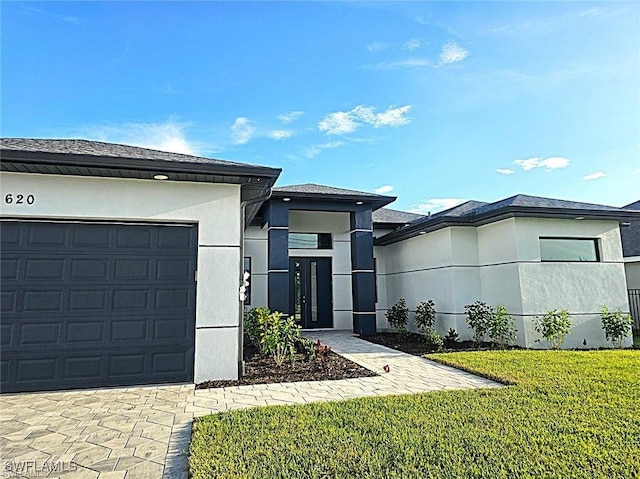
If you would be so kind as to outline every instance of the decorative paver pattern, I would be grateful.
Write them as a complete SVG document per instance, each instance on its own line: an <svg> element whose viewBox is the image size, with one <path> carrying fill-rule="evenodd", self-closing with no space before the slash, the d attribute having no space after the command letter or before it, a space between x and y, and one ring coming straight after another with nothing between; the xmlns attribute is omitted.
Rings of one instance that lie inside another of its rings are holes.
<svg viewBox="0 0 640 479"><path fill-rule="evenodd" d="M361 365L382 374L375 377L342 380L269 384L201 390L194 390L194 385L181 385L0 395L0 477L28 477L108 479L187 479L187 452L193 417L242 408L271 405L299 404L362 397L413 393L452 389L502 387L498 383L417 357L358 339L347 331L306 332L305 336L329 345L334 351ZM389 365L389 373L382 371L385 365Z"/></svg>

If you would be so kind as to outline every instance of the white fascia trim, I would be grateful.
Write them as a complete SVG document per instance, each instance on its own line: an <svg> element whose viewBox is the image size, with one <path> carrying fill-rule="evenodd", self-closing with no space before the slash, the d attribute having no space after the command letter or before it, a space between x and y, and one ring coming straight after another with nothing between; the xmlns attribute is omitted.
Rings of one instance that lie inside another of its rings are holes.
<svg viewBox="0 0 640 479"><path fill-rule="evenodd" d="M630 257L624 257L623 260L624 263L631 263L640 262L640 256L632 256Z"/></svg>

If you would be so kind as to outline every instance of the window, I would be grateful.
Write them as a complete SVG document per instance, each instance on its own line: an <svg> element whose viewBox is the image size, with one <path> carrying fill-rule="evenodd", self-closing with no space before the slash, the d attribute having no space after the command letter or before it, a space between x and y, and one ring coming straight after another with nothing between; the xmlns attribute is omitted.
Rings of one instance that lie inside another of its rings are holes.
<svg viewBox="0 0 640 479"><path fill-rule="evenodd" d="M569 238L562 238L540 237L540 244L541 260L547 262L596 262L600 261L600 257L597 240L595 239Z"/></svg>
<svg viewBox="0 0 640 479"><path fill-rule="evenodd" d="M289 249L332 249L332 238L330 233L289 233Z"/></svg>
<svg viewBox="0 0 640 479"><path fill-rule="evenodd" d="M251 279L250 275L247 281L250 285L246 286L245 295L245 299L244 304L249 305L251 304L251 285L250 287ZM244 257L243 266L243 271L251 275L251 257Z"/></svg>

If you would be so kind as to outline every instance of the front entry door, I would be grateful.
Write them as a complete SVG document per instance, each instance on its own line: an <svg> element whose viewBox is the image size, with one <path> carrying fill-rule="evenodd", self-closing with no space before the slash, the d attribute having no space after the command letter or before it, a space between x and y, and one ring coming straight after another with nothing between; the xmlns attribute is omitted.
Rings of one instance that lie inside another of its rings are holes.
<svg viewBox="0 0 640 479"><path fill-rule="evenodd" d="M332 285L331 258L297 258L290 258L290 298L292 299L291 310L296 321L305 329L326 328L333 328L332 303Z"/></svg>

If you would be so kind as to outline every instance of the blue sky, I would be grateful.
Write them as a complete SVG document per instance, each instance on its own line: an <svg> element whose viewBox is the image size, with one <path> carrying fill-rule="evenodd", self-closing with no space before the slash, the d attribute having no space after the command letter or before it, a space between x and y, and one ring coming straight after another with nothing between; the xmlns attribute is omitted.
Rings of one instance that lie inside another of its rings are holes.
<svg viewBox="0 0 640 479"><path fill-rule="evenodd" d="M109 141L283 168L279 185L310 182L398 196L392 207L426 213L469 199L492 201L520 193L621 206L640 199L640 2L317 2L147 2L2 2L2 79L1 132L3 137L82 138Z"/></svg>

